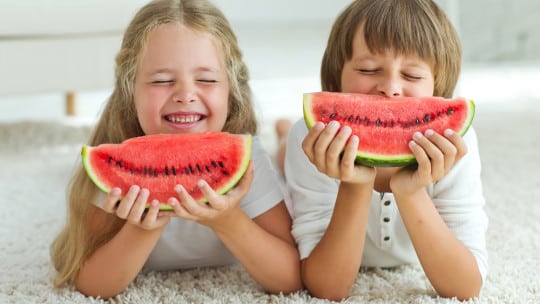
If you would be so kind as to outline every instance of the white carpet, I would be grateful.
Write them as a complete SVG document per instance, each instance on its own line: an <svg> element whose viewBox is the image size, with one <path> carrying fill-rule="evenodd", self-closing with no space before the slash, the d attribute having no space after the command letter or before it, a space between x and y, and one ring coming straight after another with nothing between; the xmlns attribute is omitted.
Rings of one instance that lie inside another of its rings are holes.
<svg viewBox="0 0 540 304"><path fill-rule="evenodd" d="M0 260L0 303L102 303L102 300L87 298L70 289L53 290L50 283L49 244L64 222L65 206L65 187L78 156L80 146L86 139L88 128L50 123L0 123ZM483 162L484 187L490 224L488 234L490 271L481 296L470 303L540 303L540 257L540 165L538 148L540 144L540 104L536 103L524 104L520 110L505 108L494 110L479 106L474 124L478 134ZM230 266L221 268L141 274L129 288L110 302L117 303L329 303L312 297L305 291L286 296L266 295L239 266ZM419 267L405 266L390 270L375 269L360 273L347 303L457 303L456 299L438 299ZM264 127L263 137L271 151L273 141L271 127Z"/></svg>

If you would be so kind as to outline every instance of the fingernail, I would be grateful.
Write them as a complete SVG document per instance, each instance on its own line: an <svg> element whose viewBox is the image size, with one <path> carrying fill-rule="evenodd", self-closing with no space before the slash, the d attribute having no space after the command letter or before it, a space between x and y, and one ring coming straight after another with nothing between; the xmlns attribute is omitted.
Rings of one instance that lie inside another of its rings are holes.
<svg viewBox="0 0 540 304"><path fill-rule="evenodd" d="M416 132L413 134L413 138L417 140L421 139L423 136L420 132Z"/></svg>
<svg viewBox="0 0 540 304"><path fill-rule="evenodd" d="M206 182L204 180L200 180L197 182L197 186L201 188L205 186Z"/></svg>
<svg viewBox="0 0 540 304"><path fill-rule="evenodd" d="M131 186L129 191L136 192L134 191L139 191L139 186L135 185L133 185Z"/></svg>
<svg viewBox="0 0 540 304"><path fill-rule="evenodd" d="M455 132L451 129L446 129L444 132L445 136L449 137L453 135L454 133Z"/></svg>
<svg viewBox="0 0 540 304"><path fill-rule="evenodd" d="M414 147L416 146L416 142L412 141L409 142L409 147L413 148Z"/></svg>
<svg viewBox="0 0 540 304"><path fill-rule="evenodd" d="M425 131L425 136L429 137L433 135L434 133L435 132L431 129L429 129Z"/></svg>
<svg viewBox="0 0 540 304"><path fill-rule="evenodd" d="M329 124L330 127L339 127L339 123L336 121L331 121Z"/></svg>
<svg viewBox="0 0 540 304"><path fill-rule="evenodd" d="M182 192L183 191L183 187L180 185L176 185L174 188L174 190L178 193Z"/></svg>
<svg viewBox="0 0 540 304"><path fill-rule="evenodd" d="M121 194L121 189L117 188L113 188L111 191L111 194L117 196Z"/></svg>

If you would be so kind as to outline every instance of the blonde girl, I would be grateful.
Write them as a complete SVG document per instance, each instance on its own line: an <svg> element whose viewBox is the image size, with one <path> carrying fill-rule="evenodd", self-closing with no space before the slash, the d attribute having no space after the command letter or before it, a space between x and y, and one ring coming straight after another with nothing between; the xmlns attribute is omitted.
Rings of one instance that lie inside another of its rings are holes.
<svg viewBox="0 0 540 304"><path fill-rule="evenodd" d="M291 221L278 186L278 177L258 138L254 137L251 164L247 174L236 188L224 195L218 195L202 180L198 185L209 201L209 205L196 203L179 184L175 189L178 196L168 200L175 212L160 212L156 201L148 202L149 191L134 184L126 194L115 188L107 195L101 194L80 167L69 185L67 223L51 245L51 259L57 271L53 285L59 287L71 284L85 295L108 298L122 292L134 279L143 267L152 270L167 270L230 264L238 261L254 279L269 293L291 292L301 288L298 253L290 231ZM189 133L209 131L257 134L257 124L252 106L247 69L228 21L218 9L205 0L155 0L143 7L134 17L125 32L120 51L116 58L116 84L88 144L117 143L132 137L160 133Z"/></svg>

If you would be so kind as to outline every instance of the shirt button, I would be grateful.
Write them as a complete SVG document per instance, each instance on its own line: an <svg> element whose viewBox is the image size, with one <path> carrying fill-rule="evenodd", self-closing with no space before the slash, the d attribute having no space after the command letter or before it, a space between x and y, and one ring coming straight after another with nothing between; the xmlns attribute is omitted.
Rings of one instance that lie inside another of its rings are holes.
<svg viewBox="0 0 540 304"><path fill-rule="evenodd" d="M388 200L384 202L385 207L386 206L389 206L391 203L392 202Z"/></svg>
<svg viewBox="0 0 540 304"><path fill-rule="evenodd" d="M384 241L389 241L390 239L389 235L388 237L387 235L385 238L384 236Z"/></svg>
<svg viewBox="0 0 540 304"><path fill-rule="evenodd" d="M390 221L390 218L386 217L382 220L387 223L388 222Z"/></svg>

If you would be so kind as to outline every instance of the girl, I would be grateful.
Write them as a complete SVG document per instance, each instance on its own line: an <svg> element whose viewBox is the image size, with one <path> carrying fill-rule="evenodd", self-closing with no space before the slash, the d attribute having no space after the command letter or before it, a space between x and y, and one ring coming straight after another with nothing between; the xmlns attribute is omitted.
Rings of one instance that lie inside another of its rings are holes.
<svg viewBox="0 0 540 304"><path fill-rule="evenodd" d="M480 162L475 131L470 129L463 138L449 130L439 135L430 130L411 139L410 149L417 159L418 167L396 168L376 168L354 165L357 147L362 144L362 137L351 136L351 129L334 121L325 126L319 122L309 132L303 121L298 121L289 132L284 169L293 205L293 234L299 246L302 276L305 285L314 296L336 300L342 299L348 295L361 266L390 267L419 261L427 277L440 296L467 299L478 295L487 272L487 256L485 242L487 218L483 208L484 202L480 177ZM321 78L323 91L345 92L396 96L435 96L451 97L460 71L461 49L457 33L442 11L431 0L357 0L350 4L338 17L334 23L322 61Z"/></svg>
<svg viewBox="0 0 540 304"><path fill-rule="evenodd" d="M159 212L156 201L146 202L150 192L134 184L126 194L115 188L104 198L80 167L70 184L68 217L66 226L52 244L51 253L53 263L58 271L54 281L55 287L73 283L78 290L87 295L109 298L123 291L144 267L151 270L179 269L228 264L238 260L252 277L269 293L291 292L301 288L298 252L290 232L291 221L283 200L283 195L276 185L278 176L258 139L254 137L251 168L238 186L226 195L218 195L203 180L198 184L208 200L209 205L196 203L179 184L175 189L179 196L168 201L175 208L173 213ZM138 12L126 30L120 51L116 59L116 85L90 140L90 144L118 143L130 137L160 133L188 133L210 131L223 131L256 134L257 128L248 85L248 73L230 25L220 11L209 3L201 0L157 0L148 4ZM144 207L148 202L150 207L146 213Z"/></svg>

